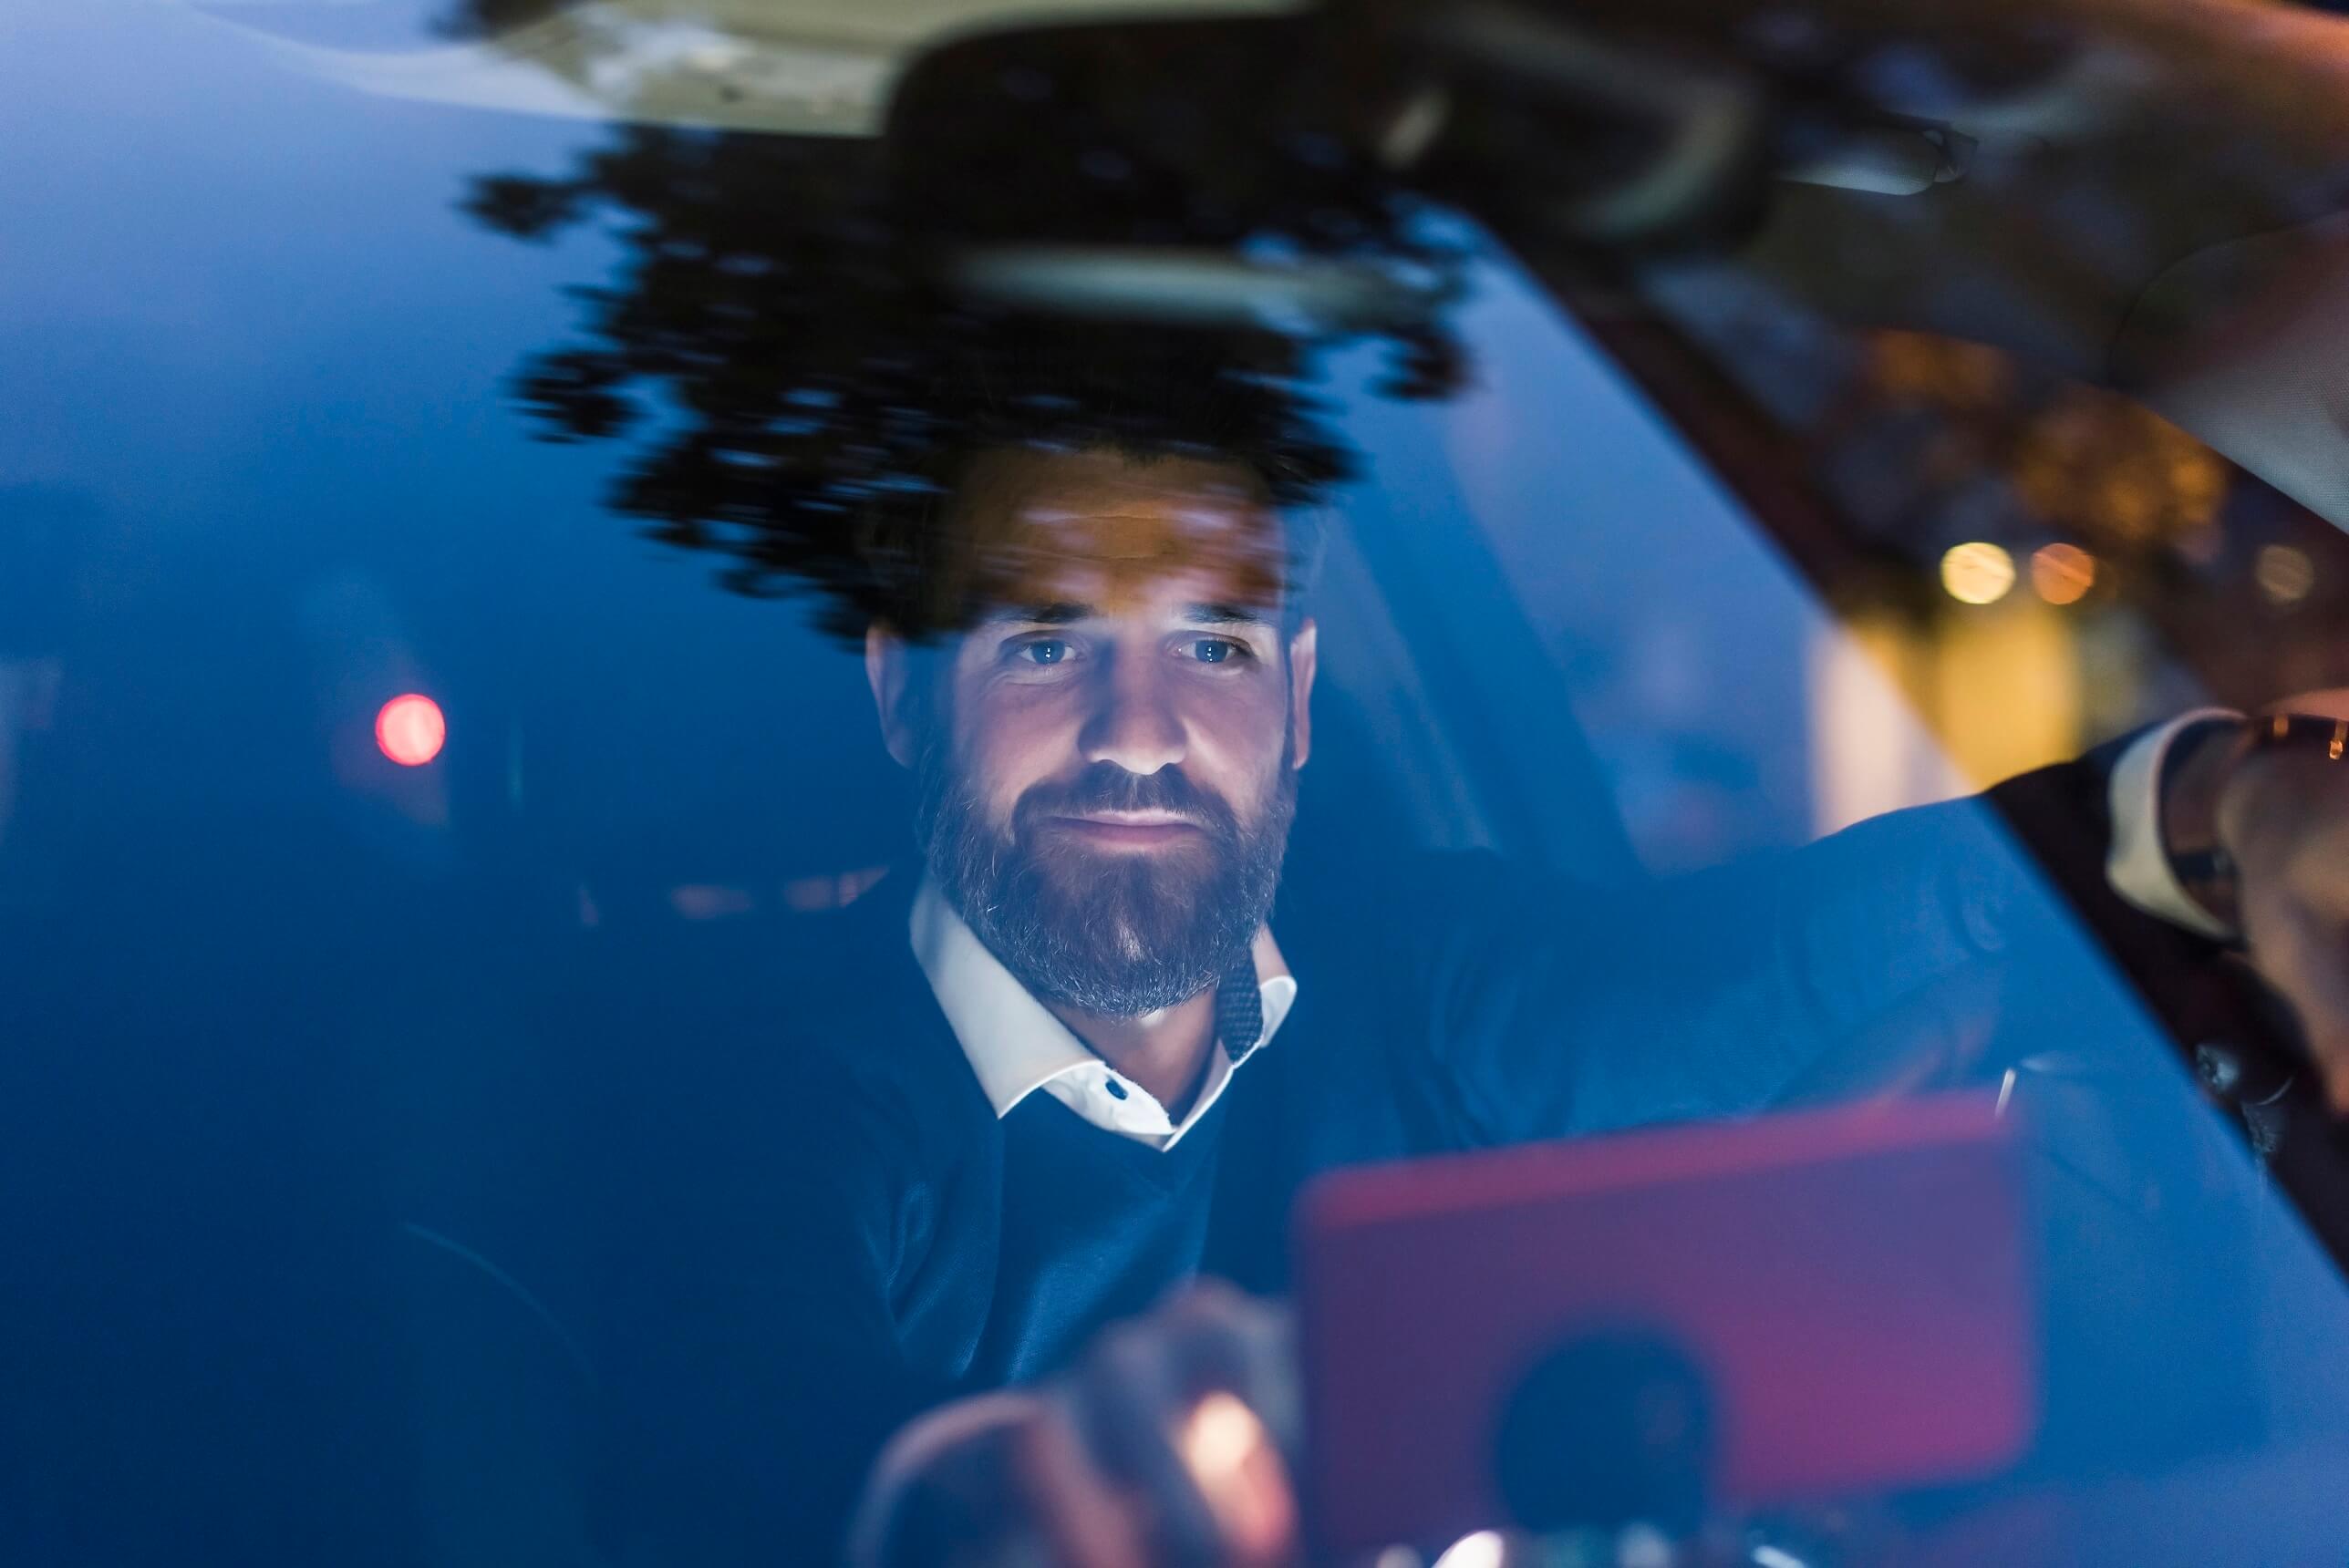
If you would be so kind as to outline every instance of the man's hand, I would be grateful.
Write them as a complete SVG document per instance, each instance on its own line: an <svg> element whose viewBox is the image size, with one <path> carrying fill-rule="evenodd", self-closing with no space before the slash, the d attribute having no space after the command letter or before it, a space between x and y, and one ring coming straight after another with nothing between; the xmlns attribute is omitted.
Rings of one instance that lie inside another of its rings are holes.
<svg viewBox="0 0 2349 1568"><path fill-rule="evenodd" d="M853 1547L859 1568L931 1568L936 1564L1074 1568L1280 1568L1297 1558L1299 1529L1288 1470L1300 1428L1298 1385L1284 1318L1271 1307L1216 1284L1197 1285L1147 1316L1104 1331L1068 1373L1033 1392L984 1396L941 1408L907 1428L880 1460Z"/></svg>
<svg viewBox="0 0 2349 1568"><path fill-rule="evenodd" d="M2335 1111L2349 1116L2349 757L2333 759L2322 748L2255 747L2227 739L2181 765L2185 792L2206 799L2214 838L2233 865L2232 909L2219 911L2238 927L2253 967L2293 1008L2311 1059ZM2297 697L2282 711L2349 717L2349 692Z"/></svg>

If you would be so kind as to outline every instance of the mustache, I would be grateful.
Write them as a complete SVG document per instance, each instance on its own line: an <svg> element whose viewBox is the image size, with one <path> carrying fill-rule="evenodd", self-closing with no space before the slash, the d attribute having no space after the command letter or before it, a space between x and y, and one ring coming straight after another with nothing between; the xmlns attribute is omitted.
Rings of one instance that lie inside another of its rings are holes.
<svg viewBox="0 0 2349 1568"><path fill-rule="evenodd" d="M1111 763L1100 763L1068 780L1037 784L1024 793L1013 810L1014 830L1024 830L1040 818L1104 812L1161 812L1175 816L1204 830L1229 840L1237 834L1237 817L1222 799L1195 785L1174 767L1145 775L1136 774Z"/></svg>

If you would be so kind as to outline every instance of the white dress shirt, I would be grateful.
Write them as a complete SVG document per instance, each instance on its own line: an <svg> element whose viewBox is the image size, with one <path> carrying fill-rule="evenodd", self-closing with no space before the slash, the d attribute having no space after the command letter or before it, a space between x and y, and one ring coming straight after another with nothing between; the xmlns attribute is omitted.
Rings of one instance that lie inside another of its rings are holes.
<svg viewBox="0 0 2349 1568"><path fill-rule="evenodd" d="M1252 949L1264 1028L1257 1043L1216 1041L1200 1092L1179 1123L1143 1087L1114 1070L1021 985L951 907L933 879L926 878L914 901L908 929L913 950L999 1119L1040 1088L1099 1128L1169 1150L1216 1104L1234 1074L1235 1060L1270 1042L1290 1010L1299 988L1268 928L1259 928Z"/></svg>
<svg viewBox="0 0 2349 1568"><path fill-rule="evenodd" d="M2114 891L2137 908L2214 940L2229 941L2237 934L2191 897L2178 881L2160 838L2159 788L2166 757L2173 742L2187 727L2207 719L2240 719L2244 716L2226 708L2195 708L2143 734L2122 753L2109 779L2112 838L2106 862L2106 877Z"/></svg>
<svg viewBox="0 0 2349 1568"><path fill-rule="evenodd" d="M1249 1048L1217 1040L1199 1094L1179 1123L1144 1088L1112 1068L1027 990L953 910L933 880L925 878L913 903L908 928L912 948L995 1113L1001 1119L1039 1088L1050 1094L1098 1128L1169 1150L1216 1105ZM2205 935L2223 940L2233 934L2192 899L2178 880L2159 842L2158 788L2163 760L2179 732L2204 718L2239 717L2227 709L2196 709L2144 733L2122 753L2109 781L2112 841L2106 870L2115 892L2137 909ZM1256 935L1252 953L1262 1007L1260 1047L1270 1041L1293 1006L1299 987L1267 927Z"/></svg>

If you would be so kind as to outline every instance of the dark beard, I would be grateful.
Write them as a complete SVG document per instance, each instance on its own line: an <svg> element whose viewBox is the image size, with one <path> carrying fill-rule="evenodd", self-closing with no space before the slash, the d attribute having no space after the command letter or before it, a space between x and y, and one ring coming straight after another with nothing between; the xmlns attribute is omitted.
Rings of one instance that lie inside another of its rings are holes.
<svg viewBox="0 0 2349 1568"><path fill-rule="evenodd" d="M1107 1016L1136 1016L1183 1003L1216 984L1244 957L1271 909L1296 804L1293 735L1285 746L1277 781L1255 824L1244 827L1226 802L1195 788L1172 768L1146 777L1101 763L1069 783L1035 786L1019 799L1008 836L991 830L942 737L934 735L917 762L917 829L931 869L949 903L1014 976L1039 999ZM1204 842L1162 855L1101 852L1040 840L1034 824L1044 817L1086 810L1179 811L1203 830Z"/></svg>

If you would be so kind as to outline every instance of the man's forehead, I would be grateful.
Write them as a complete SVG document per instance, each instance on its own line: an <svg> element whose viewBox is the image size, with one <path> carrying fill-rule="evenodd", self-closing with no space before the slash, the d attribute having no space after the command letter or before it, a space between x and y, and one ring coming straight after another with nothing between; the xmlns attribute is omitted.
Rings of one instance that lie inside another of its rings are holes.
<svg viewBox="0 0 2349 1568"><path fill-rule="evenodd" d="M1081 604L1110 612L1159 603L1212 603L1268 609L1278 604L1286 576L1280 521L1252 473L1237 464L1179 457L1141 460L1105 451L990 453L977 463L960 492L954 520L967 559L973 604L982 612L1033 605Z"/></svg>

